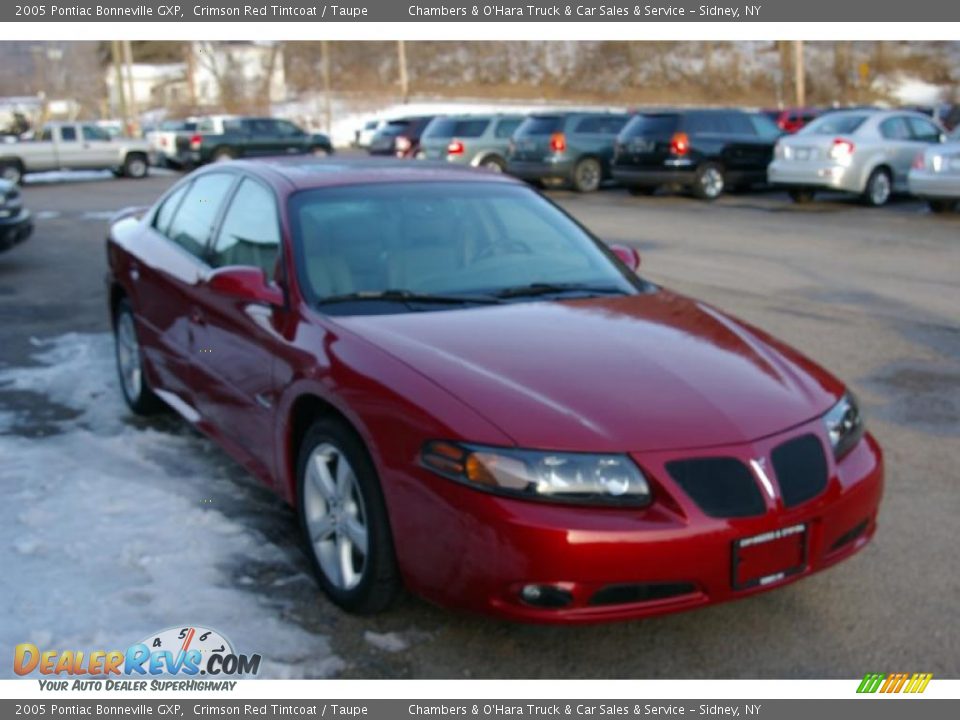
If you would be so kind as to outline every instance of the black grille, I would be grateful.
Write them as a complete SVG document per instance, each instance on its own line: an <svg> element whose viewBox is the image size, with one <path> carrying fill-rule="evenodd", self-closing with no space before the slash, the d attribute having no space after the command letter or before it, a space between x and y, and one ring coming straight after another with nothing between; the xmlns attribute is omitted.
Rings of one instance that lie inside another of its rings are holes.
<svg viewBox="0 0 960 720"><path fill-rule="evenodd" d="M868 521L866 518L856 526L839 537L830 548L832 552L852 542L865 532L868 525Z"/></svg>
<svg viewBox="0 0 960 720"><path fill-rule="evenodd" d="M694 592L695 588L693 583L654 583L609 585L597 591L590 599L589 605L604 605L638 603L665 599Z"/></svg>
<svg viewBox="0 0 960 720"><path fill-rule="evenodd" d="M826 488L828 477L827 461L821 441L814 435L808 434L783 443L773 450L771 457L785 506L792 507L808 500L821 493Z"/></svg>
<svg viewBox="0 0 960 720"><path fill-rule="evenodd" d="M670 462L665 465L668 473L708 516L720 518L755 516L765 513L765 504L756 483L747 467L736 458L720 457L716 458L702 458Z"/></svg>

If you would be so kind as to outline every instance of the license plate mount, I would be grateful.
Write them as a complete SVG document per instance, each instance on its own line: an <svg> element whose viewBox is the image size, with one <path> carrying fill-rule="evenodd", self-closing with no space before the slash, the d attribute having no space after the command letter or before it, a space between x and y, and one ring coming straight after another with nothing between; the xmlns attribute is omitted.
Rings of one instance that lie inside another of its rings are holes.
<svg viewBox="0 0 960 720"><path fill-rule="evenodd" d="M802 523L735 540L732 546L732 585L735 590L742 590L772 584L803 571L807 564L808 542L808 526Z"/></svg>

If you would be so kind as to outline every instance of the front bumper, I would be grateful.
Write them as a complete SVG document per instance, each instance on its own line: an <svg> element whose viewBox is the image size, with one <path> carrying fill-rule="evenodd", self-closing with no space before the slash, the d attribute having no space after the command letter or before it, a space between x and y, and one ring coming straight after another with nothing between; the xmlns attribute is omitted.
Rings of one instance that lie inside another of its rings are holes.
<svg viewBox="0 0 960 720"><path fill-rule="evenodd" d="M863 184L859 173L851 166L829 161L799 161L775 160L768 166L767 177L769 183L776 186L796 188L815 188L830 189L858 194L864 191Z"/></svg>
<svg viewBox="0 0 960 720"><path fill-rule="evenodd" d="M31 214L27 211L21 209L16 215L12 215L8 217L0 217L0 251L5 251L27 240L33 232L33 222ZM0 209L1 214L4 209Z"/></svg>
<svg viewBox="0 0 960 720"><path fill-rule="evenodd" d="M751 518L709 518L671 479L663 466L674 458L695 456L697 452L646 453L635 457L654 487L654 504L644 509L577 507L502 498L468 488L418 469L394 484L390 506L398 557L406 582L412 590L437 603L526 622L575 623L621 620L663 614L740 598L783 585L833 565L862 549L874 534L883 485L882 453L873 438L868 435L838 464L829 457L829 481L823 493L788 510L777 500L768 500L766 513ZM797 573L747 589L735 589L733 547L736 540L801 524L806 527L804 563ZM744 460L767 456L778 443L807 432L819 432L820 420L790 432L746 445L710 449L701 456L734 456ZM573 598L567 606L554 609L534 606L521 599L520 589L529 583L560 587ZM681 589L668 596L596 604L599 593L624 586Z"/></svg>
<svg viewBox="0 0 960 720"><path fill-rule="evenodd" d="M559 157L555 159L540 161L521 161L508 159L506 173L523 180L530 181L567 181L571 180L574 164L573 159Z"/></svg>
<svg viewBox="0 0 960 720"><path fill-rule="evenodd" d="M960 175L930 172L925 170L911 170L908 177L909 193L922 198L937 199L960 199Z"/></svg>

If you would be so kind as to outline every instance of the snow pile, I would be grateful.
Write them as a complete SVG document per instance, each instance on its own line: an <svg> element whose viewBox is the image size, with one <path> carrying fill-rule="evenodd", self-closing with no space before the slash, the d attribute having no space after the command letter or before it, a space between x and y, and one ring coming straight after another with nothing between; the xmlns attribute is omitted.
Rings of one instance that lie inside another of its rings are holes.
<svg viewBox="0 0 960 720"><path fill-rule="evenodd" d="M402 652L408 648L408 643L402 636L395 632L377 633L370 631L365 631L364 638L367 643L381 651L392 653Z"/></svg>
<svg viewBox="0 0 960 720"><path fill-rule="evenodd" d="M173 626L200 625L218 630L231 640L237 652L263 654L261 677L328 677L340 671L345 663L331 652L328 640L282 619L282 608L233 579L243 569L265 565L294 576L300 573L283 551L245 523L235 521L217 508L220 500L242 500L246 489L226 477L226 460L190 431L163 432L134 425L121 399L113 366L112 339L107 335L68 335L41 345L36 367L0 369L0 390L36 392L52 402L81 411L76 418L61 422L60 433L43 439L13 435L18 419L15 413L0 414L0 550L4 558L0 587L0 657L12 658L14 644L29 642L55 649L123 649L156 631ZM1 672L12 676L12 665L4 663Z"/></svg>

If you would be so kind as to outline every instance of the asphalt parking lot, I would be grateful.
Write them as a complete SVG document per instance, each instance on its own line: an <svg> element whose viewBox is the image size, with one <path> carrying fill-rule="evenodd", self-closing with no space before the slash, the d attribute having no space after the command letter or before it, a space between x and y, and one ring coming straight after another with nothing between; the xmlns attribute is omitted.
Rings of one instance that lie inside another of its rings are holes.
<svg viewBox="0 0 960 720"><path fill-rule="evenodd" d="M196 562L180 568L180 586L217 585L209 603L243 602L271 628L274 646L250 649L280 655L289 637L294 650L274 659L275 674L353 677L732 678L738 677L853 678L868 672L925 671L941 677L960 677L960 576L957 572L956 532L960 502L960 214L934 216L920 203L904 199L877 210L837 197L798 207L778 193L733 195L711 204L680 196L633 197L613 188L586 197L559 190L550 195L605 240L632 244L640 250L646 277L710 302L786 340L849 382L861 398L869 425L887 453L887 487L876 540L858 556L832 569L772 593L684 614L621 624L568 628L514 625L438 609L410 597L386 615L371 620L346 616L328 604L306 575L292 514L210 444L172 417L131 424L140 441L130 452L147 456L170 475L169 491L193 502L199 491L238 530L209 535L228 552L200 574ZM124 415L116 383L77 400L14 387L11 378L30 372L39 342L77 332L105 348L108 328L104 287L106 217L119 208L150 203L178 177L170 173L140 181L117 180L106 174L103 178L28 184L23 196L38 218L34 238L0 257L0 435L1 447L39 457L87 403L105 404L109 414ZM82 603L64 608L52 640L88 638L78 630L105 620L83 615ZM3 503L12 503L42 478L15 469L0 474ZM146 598L129 595L144 606L144 632L184 621ZM43 598L28 608L0 606L0 645L15 634L19 612L43 612ZM24 557L43 558L9 526L0 537ZM212 476L209 493L181 478ZM254 562L242 556L247 543L261 548ZM114 516L94 510L89 522L109 523ZM78 383L84 374L83 358L72 358ZM76 580L110 587L102 577ZM81 445L71 462L86 463ZM211 625L221 610L210 607Z"/></svg>

